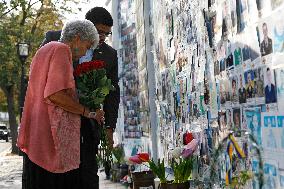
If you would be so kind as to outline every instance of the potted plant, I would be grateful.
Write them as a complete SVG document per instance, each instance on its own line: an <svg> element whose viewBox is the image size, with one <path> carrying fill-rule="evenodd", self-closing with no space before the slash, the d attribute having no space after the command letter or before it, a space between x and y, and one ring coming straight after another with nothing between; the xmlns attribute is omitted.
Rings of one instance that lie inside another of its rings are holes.
<svg viewBox="0 0 284 189"><path fill-rule="evenodd" d="M138 189L144 187L154 187L154 174L152 170L147 170L141 171L141 170L138 172L131 172L131 175L133 183L133 189ZM150 157L148 153L138 153L135 155L130 157L129 160L132 164L142 164L150 161Z"/></svg>
<svg viewBox="0 0 284 189"><path fill-rule="evenodd" d="M128 174L128 165L125 164L124 157L125 156L123 147L122 145L118 145L112 149L112 153L114 157L112 169L112 180L116 182L119 182L124 176Z"/></svg>
<svg viewBox="0 0 284 189"><path fill-rule="evenodd" d="M174 176L174 180L172 181L167 181L167 176L166 178L165 171L164 160L160 161L159 159L157 163L156 163L152 160L151 159L148 163L150 168L153 172L160 180L160 189L188 189L189 187L189 179L191 175L193 167L194 161L195 163L196 158L193 154L197 148L199 143L197 139L191 139L185 146L181 147L176 147L172 152L173 159L173 163L171 164L171 168L173 171Z"/></svg>
<svg viewBox="0 0 284 189"><path fill-rule="evenodd" d="M160 183L163 184L167 183L167 181L165 173L164 159L161 161L159 158L156 164L153 159L148 161L149 165L150 168L156 176L160 179Z"/></svg>
<svg viewBox="0 0 284 189"><path fill-rule="evenodd" d="M165 171L164 160L160 160L156 163L152 160L151 159L148 163L150 168L153 172L160 180L160 182L159 189L188 189L189 187L189 179L191 175L195 158L194 156L190 156L192 157L184 158L186 159L180 158L172 163L171 168L173 169L174 175L174 180L172 181L167 181Z"/></svg>

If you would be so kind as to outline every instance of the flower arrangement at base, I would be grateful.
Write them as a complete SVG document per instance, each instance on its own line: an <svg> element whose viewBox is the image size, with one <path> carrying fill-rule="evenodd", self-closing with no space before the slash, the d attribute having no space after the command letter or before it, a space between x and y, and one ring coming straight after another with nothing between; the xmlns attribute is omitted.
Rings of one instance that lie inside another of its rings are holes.
<svg viewBox="0 0 284 189"><path fill-rule="evenodd" d="M191 178L194 165L197 161L197 156L194 154L198 147L199 141L198 139L191 139L186 145L181 147L177 147L172 151L173 161L170 167L166 168L164 159L158 159L158 161L154 161L153 159L150 159L149 154L145 153L139 153L133 156L128 159L130 163L135 164L143 164L149 168L160 181L160 189L165 189L174 188L185 189L189 188L190 183L189 182ZM169 170L173 170L173 180L168 180L168 176L170 175Z"/></svg>

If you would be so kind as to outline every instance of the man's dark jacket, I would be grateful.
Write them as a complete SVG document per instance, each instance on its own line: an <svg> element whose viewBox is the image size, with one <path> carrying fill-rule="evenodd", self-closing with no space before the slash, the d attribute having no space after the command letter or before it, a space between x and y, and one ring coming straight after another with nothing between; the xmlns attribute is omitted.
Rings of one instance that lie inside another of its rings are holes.
<svg viewBox="0 0 284 189"><path fill-rule="evenodd" d="M98 48L94 50L93 59L94 60L103 60L106 64L106 68L105 66L107 76L110 80L111 78L112 83L116 90L115 91L111 91L109 95L107 95L104 102L105 120L105 125L114 128L116 127L120 97L120 91L118 83L119 82L118 75L118 67L117 54L116 50L111 47L105 43L101 43ZM46 36L44 40L41 45L42 46L47 43L51 41L58 41L60 37L61 33L61 31L50 31L46 33Z"/></svg>

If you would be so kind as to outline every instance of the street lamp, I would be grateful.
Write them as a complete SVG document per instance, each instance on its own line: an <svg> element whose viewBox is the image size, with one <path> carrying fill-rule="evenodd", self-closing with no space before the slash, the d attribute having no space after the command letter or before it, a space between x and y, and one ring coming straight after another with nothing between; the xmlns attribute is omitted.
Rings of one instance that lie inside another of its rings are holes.
<svg viewBox="0 0 284 189"><path fill-rule="evenodd" d="M22 116L22 114L24 103L25 93L26 89L25 74L25 62L29 54L29 44L24 42L21 42L17 44L17 50L19 58L21 62L21 78L20 89L19 106L20 120Z"/></svg>

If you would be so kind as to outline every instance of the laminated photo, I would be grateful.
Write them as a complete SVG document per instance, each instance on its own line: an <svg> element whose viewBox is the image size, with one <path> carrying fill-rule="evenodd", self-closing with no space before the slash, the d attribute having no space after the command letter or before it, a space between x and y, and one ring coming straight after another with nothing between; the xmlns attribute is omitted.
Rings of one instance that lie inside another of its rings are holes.
<svg viewBox="0 0 284 189"><path fill-rule="evenodd" d="M284 143L283 120L283 116L284 114L277 112L273 112L269 113L263 113L262 118L263 125L262 130L263 145L262 146L264 150L263 153L264 157L268 159L272 159L278 162L278 164L279 168L283 169L284 167L284 159L283 155L284 149L283 147Z"/></svg>
<svg viewBox="0 0 284 189"><path fill-rule="evenodd" d="M239 86L238 82L238 78L237 76L233 76L230 80L231 88L231 101L234 103L238 103L239 101L238 86Z"/></svg>
<svg viewBox="0 0 284 189"><path fill-rule="evenodd" d="M249 24L253 24L257 22L258 18L259 14L258 16L259 12L258 14L257 4L256 2L258 1L259 3L259 0L248 0L247 2L248 6L249 23Z"/></svg>
<svg viewBox="0 0 284 189"><path fill-rule="evenodd" d="M264 104L265 100L265 96L264 83L264 68L262 67L260 67L254 70L252 71L254 71L255 79L254 78L255 82L255 90L256 104Z"/></svg>
<svg viewBox="0 0 284 189"><path fill-rule="evenodd" d="M254 107L252 108L245 108L244 110L246 122L248 128L250 132L255 138L260 146L261 142L262 144L261 135L261 109L258 107Z"/></svg>
<svg viewBox="0 0 284 189"><path fill-rule="evenodd" d="M243 31L247 25L248 13L248 8L247 1L245 0L236 0L236 6L237 22L237 32L239 33Z"/></svg>
<svg viewBox="0 0 284 189"><path fill-rule="evenodd" d="M275 82L274 73L274 69L273 71L272 67L266 66L268 67L264 68L264 82L265 98L265 102L266 104L275 103L277 102L277 98L276 91L277 93Z"/></svg>
<svg viewBox="0 0 284 189"><path fill-rule="evenodd" d="M279 147L276 141L276 133L278 129L277 130L276 116L264 116L263 121L264 122L263 127L263 133L262 131L263 137L263 145L265 148L272 149L277 149Z"/></svg>
<svg viewBox="0 0 284 189"><path fill-rule="evenodd" d="M283 170L279 170L279 177L280 189L284 189L284 171Z"/></svg>
<svg viewBox="0 0 284 189"><path fill-rule="evenodd" d="M252 164L251 162L252 172L256 175L258 172L259 174L259 161L255 159L251 160ZM260 189L259 185L259 181L257 177L255 175L252 179L252 189Z"/></svg>
<svg viewBox="0 0 284 189"><path fill-rule="evenodd" d="M241 112L239 108L235 108L237 109L233 109L233 118L234 130L238 130L237 131L241 129Z"/></svg>
<svg viewBox="0 0 284 189"><path fill-rule="evenodd" d="M232 115L232 109L227 109L226 112L227 123L227 127L228 129L232 129L233 128Z"/></svg>
<svg viewBox="0 0 284 189"><path fill-rule="evenodd" d="M283 7L283 3L284 1L282 0L271 0L271 6L273 10L279 8L279 7Z"/></svg>
<svg viewBox="0 0 284 189"><path fill-rule="evenodd" d="M271 4L270 0L256 0L257 8L259 17L264 17L269 15L271 11Z"/></svg>
<svg viewBox="0 0 284 189"><path fill-rule="evenodd" d="M259 44L261 56L266 56L272 53L273 53L273 43L274 43L273 39L273 35L271 21L268 20L268 19L262 20L264 21L259 22L258 27L256 28Z"/></svg>
<svg viewBox="0 0 284 189"><path fill-rule="evenodd" d="M278 109L279 111L283 111L284 109L284 68L277 68L276 70L275 68L276 79L277 95Z"/></svg>
<svg viewBox="0 0 284 189"><path fill-rule="evenodd" d="M238 92L239 96L239 103L241 104L246 103L247 93L245 86L246 86L244 81L244 77L242 73L241 72L238 74L239 86Z"/></svg>
<svg viewBox="0 0 284 189"><path fill-rule="evenodd" d="M255 88L255 80L254 82L255 76L253 70L249 70L245 72L244 75L246 87L246 95L247 99L255 98L256 91Z"/></svg>
<svg viewBox="0 0 284 189"><path fill-rule="evenodd" d="M276 53L283 53L284 51L284 24L282 19L284 15L283 11L282 10L280 11L281 10L277 11L272 15L271 14L272 21L272 25L271 29L273 34L273 52Z"/></svg>
<svg viewBox="0 0 284 189"><path fill-rule="evenodd" d="M240 66L242 63L242 51L241 47L237 46L234 50L234 63L235 67Z"/></svg>
<svg viewBox="0 0 284 189"><path fill-rule="evenodd" d="M264 187L262 188L266 189L279 188L279 180L278 167L277 162L276 162L272 160L265 160L264 167L263 166L264 172L264 178L265 182L264 183Z"/></svg>

